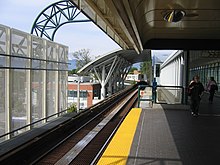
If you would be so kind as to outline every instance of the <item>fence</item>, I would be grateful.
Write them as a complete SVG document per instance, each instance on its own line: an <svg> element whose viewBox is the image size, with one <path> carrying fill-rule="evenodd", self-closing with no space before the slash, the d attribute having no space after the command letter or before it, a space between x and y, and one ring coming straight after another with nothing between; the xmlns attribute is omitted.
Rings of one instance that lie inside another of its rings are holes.
<svg viewBox="0 0 220 165"><path fill-rule="evenodd" d="M184 92L184 88L181 86L163 86L157 85L156 88L151 87L153 86L145 85L140 85L138 88L138 107L140 107L142 101L142 105L144 104L145 107L152 107L154 102L155 103L174 104L183 104Z"/></svg>

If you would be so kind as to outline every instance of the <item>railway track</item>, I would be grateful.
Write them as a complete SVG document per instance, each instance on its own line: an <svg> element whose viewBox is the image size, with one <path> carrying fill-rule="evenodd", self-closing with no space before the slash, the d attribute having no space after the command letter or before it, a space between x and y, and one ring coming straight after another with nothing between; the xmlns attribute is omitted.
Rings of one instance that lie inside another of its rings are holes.
<svg viewBox="0 0 220 165"><path fill-rule="evenodd" d="M111 111L99 118L92 121L88 124L81 130L76 133L61 145L54 150L39 161L35 164L41 165L50 164L60 165L67 164L90 164L98 160L99 156L102 152L98 152L103 150L110 139L109 137L113 135L115 131L119 124L129 111L133 105L136 99L136 91L132 93L132 96L128 96L129 98L126 97L122 102L122 103L114 107Z"/></svg>
<svg viewBox="0 0 220 165"><path fill-rule="evenodd" d="M97 105L91 108L89 113L80 114L75 118L71 119L75 122L71 122L73 129L70 128L70 121L66 123L61 124L54 130L46 133L41 137L36 137L32 142L28 142L27 144L22 146L23 148L22 150L12 151L18 154L12 154L1 161L6 164L10 164L15 161L7 161L14 157L17 163L20 162L23 164L36 164L40 165L51 164L61 165L66 164L94 164L98 159L116 130L137 99L137 90L132 89L132 90L125 91L120 94L114 98L109 100L104 101L108 103L101 108ZM128 95L125 97L121 100L122 95ZM65 137L60 135L64 131ZM57 141L56 136L59 140L62 137L62 140ZM68 127L64 127L65 124L68 124ZM91 113L95 113L92 116ZM65 132L69 132L68 134Z"/></svg>

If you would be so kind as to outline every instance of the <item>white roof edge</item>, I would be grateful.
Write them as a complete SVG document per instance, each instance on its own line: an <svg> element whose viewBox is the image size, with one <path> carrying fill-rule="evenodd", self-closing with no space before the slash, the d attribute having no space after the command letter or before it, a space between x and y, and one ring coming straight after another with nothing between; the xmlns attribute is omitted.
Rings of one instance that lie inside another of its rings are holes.
<svg viewBox="0 0 220 165"><path fill-rule="evenodd" d="M161 68L165 67L165 66L175 58L181 53L184 51L182 50L177 50L175 51L162 63Z"/></svg>
<svg viewBox="0 0 220 165"><path fill-rule="evenodd" d="M81 73L83 70L97 61L98 61L103 58L111 54L121 51L123 49L118 48L120 49L113 50L105 54L90 62L80 69L77 73Z"/></svg>

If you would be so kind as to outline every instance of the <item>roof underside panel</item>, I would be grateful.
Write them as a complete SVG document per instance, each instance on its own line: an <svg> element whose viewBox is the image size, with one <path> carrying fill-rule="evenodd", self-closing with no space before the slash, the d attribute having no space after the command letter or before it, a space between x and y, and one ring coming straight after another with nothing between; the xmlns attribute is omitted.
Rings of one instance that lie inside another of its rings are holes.
<svg viewBox="0 0 220 165"><path fill-rule="evenodd" d="M150 49L154 48L159 49L219 49L218 44L220 40L220 0L199 0L195 1L189 0L122 0L81 0L81 8L88 16L110 36L124 49L133 49L140 53L144 47L144 49ZM173 10L179 10L184 11L185 15L181 21L177 22L168 22L164 20L164 16L167 12ZM71 0L78 5L79 0Z"/></svg>

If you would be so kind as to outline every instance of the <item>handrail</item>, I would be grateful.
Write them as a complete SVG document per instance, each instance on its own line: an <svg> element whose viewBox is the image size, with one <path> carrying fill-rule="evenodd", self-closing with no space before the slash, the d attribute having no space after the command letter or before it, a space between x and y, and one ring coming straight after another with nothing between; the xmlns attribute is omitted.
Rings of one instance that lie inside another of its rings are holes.
<svg viewBox="0 0 220 165"><path fill-rule="evenodd" d="M64 109L66 110L63 110L59 112L53 114L44 118L42 118L36 121L21 127L14 130L10 132L6 133L2 135L0 135L0 138L4 137L8 135L10 135L20 130L33 125L40 122L44 120L46 120L46 123L48 119L54 116L58 115L59 117L59 114L63 113L67 111L68 111L68 109Z"/></svg>
<svg viewBox="0 0 220 165"><path fill-rule="evenodd" d="M151 101L153 105L153 97L150 99L141 99L140 96L140 90L141 88L150 87L153 89L153 86L149 85L138 85L138 109L140 106L140 101ZM153 94L152 93L152 95L153 95Z"/></svg>
<svg viewBox="0 0 220 165"><path fill-rule="evenodd" d="M60 114L65 112L69 110L68 109L64 109L66 110L63 110L59 112L53 114L44 118L42 118L36 121L21 127L9 132L2 135L0 135L0 138L4 137L8 135L10 135L14 133L27 127L31 126L44 120L46 120L46 123L48 119L52 117L57 115L60 116ZM85 109L81 112L91 109L92 109L106 102L109 102L107 101L115 96L120 95L120 94L133 88L133 86L130 87L126 88L120 91L105 99L101 101L96 104L95 104L91 107ZM80 114L79 112L78 114Z"/></svg>
<svg viewBox="0 0 220 165"><path fill-rule="evenodd" d="M151 101L153 106L153 103L156 103L156 99L157 95L156 92L157 88L163 87L168 88L178 88L182 90L182 98L181 102L183 103L184 88L183 86L179 86L165 85L166 86L162 85L158 85L154 86L150 85L139 85L138 88L138 107L140 107L140 101ZM150 99L141 99L140 96L140 90L141 88L145 88L146 87L151 87L152 89L152 98Z"/></svg>

